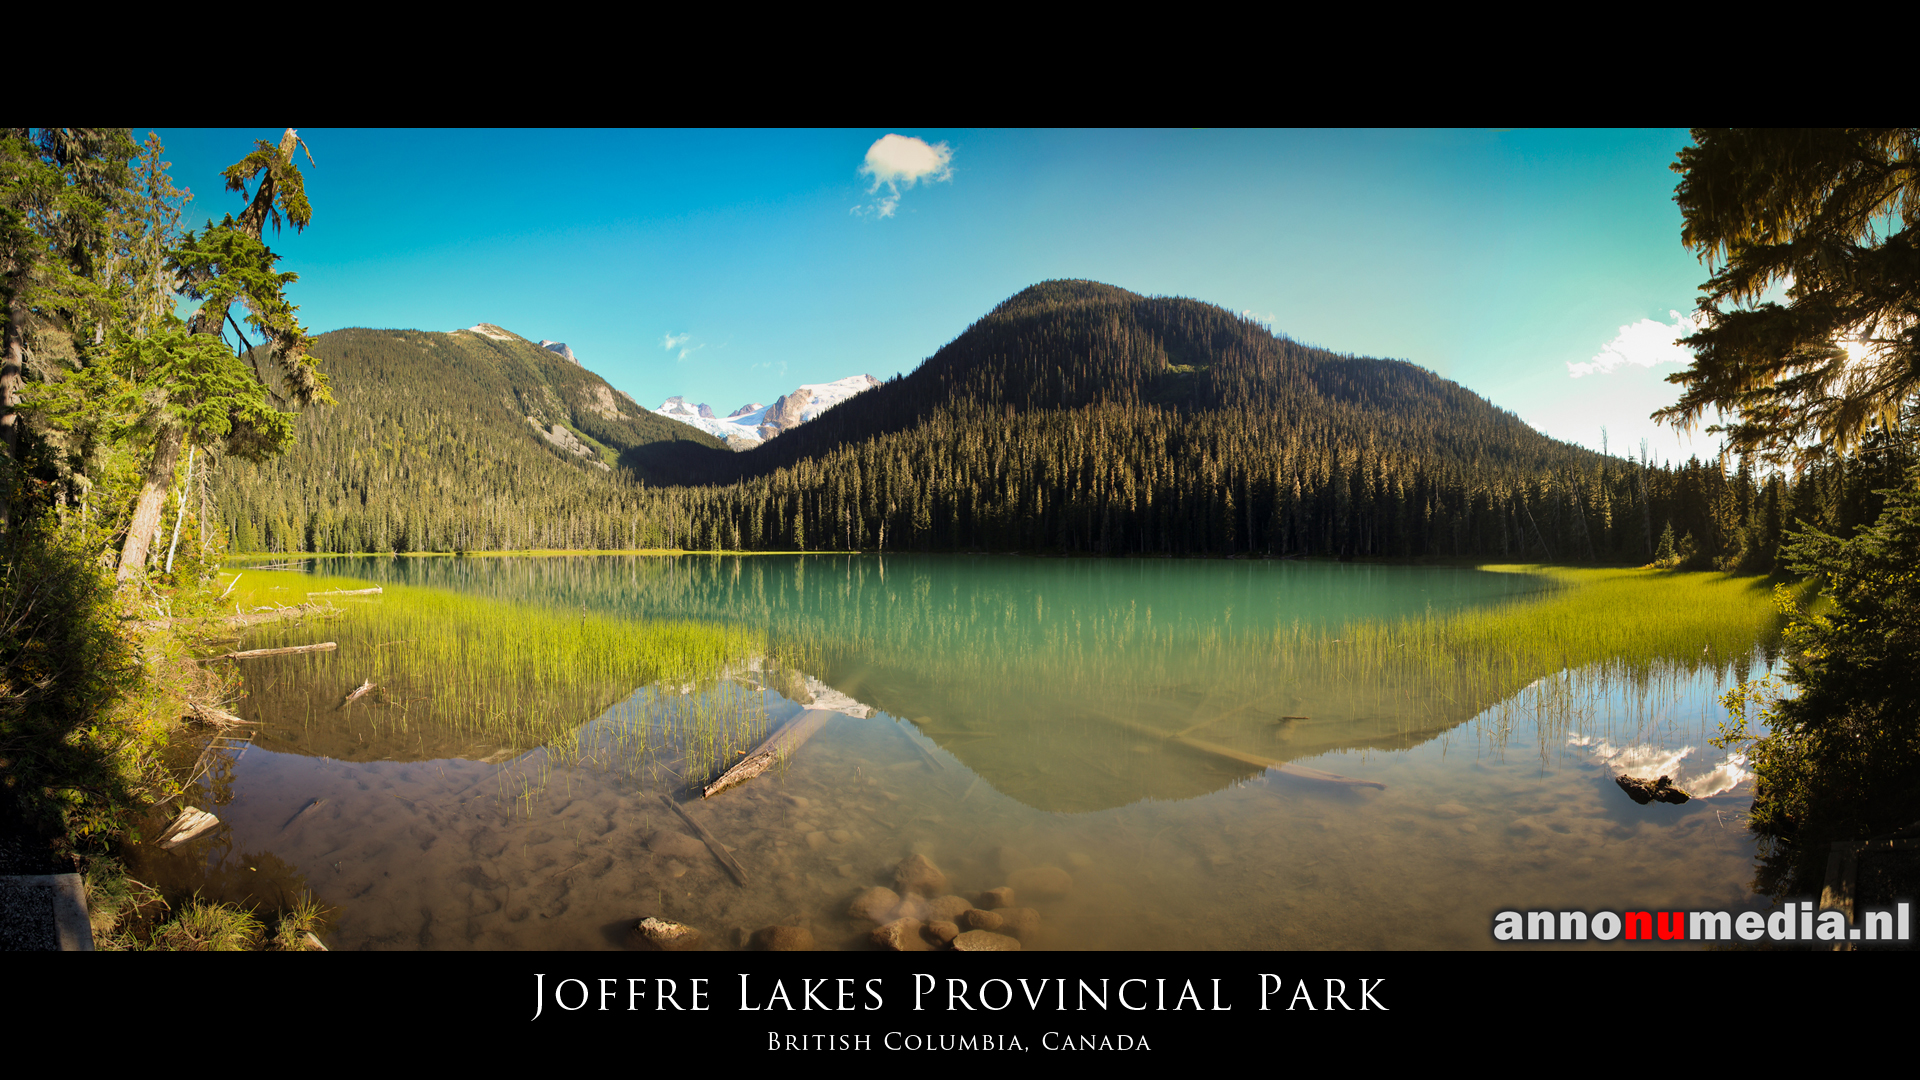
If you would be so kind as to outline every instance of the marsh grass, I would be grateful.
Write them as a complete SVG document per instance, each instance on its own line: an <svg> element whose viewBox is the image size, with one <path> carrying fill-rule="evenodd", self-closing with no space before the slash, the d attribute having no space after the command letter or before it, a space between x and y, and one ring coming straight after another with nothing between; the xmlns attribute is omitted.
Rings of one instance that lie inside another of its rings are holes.
<svg viewBox="0 0 1920 1080"><path fill-rule="evenodd" d="M503 600L389 582L380 595L315 597L339 612L311 623L269 625L249 633L243 647L256 648L334 640L338 651L246 662L249 716L303 729L304 751L352 759L466 756L506 765L495 780L500 795L528 808L562 769L587 763L698 782L766 733L764 697L734 682L730 676L767 661L765 632L689 619L636 620L605 612ZM311 593L372 587L360 579L286 571L244 570L232 597L242 610L302 604ZM375 691L349 705L345 698L365 680Z"/></svg>

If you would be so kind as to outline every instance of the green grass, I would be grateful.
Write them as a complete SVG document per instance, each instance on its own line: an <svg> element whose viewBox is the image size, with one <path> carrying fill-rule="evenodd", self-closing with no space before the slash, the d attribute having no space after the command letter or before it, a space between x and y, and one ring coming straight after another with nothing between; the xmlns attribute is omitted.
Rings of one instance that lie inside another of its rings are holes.
<svg viewBox="0 0 1920 1080"><path fill-rule="evenodd" d="M484 756L506 760L540 749L501 782L503 793L527 801L543 790L554 766L594 759L632 769L644 764L696 783L765 734L764 701L725 678L768 652L764 631L692 620L642 620L557 606L518 603L430 588L385 583L379 596L311 596L333 610L294 624L271 624L249 631L241 647L253 649L336 640L338 651L244 662L250 713L311 730L310 751L337 756ZM306 603L309 593L373 587L360 579L281 571L244 571L228 601L247 611ZM580 738L581 728L613 706L619 707L591 740ZM351 707L342 702L364 680L377 689Z"/></svg>

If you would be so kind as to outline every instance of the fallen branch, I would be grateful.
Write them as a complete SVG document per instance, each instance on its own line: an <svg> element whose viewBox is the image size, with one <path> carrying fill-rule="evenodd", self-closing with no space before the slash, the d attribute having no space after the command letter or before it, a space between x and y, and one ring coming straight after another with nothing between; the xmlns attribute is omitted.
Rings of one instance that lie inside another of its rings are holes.
<svg viewBox="0 0 1920 1080"><path fill-rule="evenodd" d="M726 848L715 836L668 796L660 795L661 801L695 831L711 852L731 874L740 886L747 886L747 877L744 869Z"/></svg>
<svg viewBox="0 0 1920 1080"><path fill-rule="evenodd" d="M828 710L810 709L769 737L755 750L704 789L703 798L709 798L730 788L760 775L776 764L779 759L790 754L814 734L825 722L840 714Z"/></svg>
<svg viewBox="0 0 1920 1080"><path fill-rule="evenodd" d="M383 593L383 589L379 587L353 590L339 589L307 592L306 596L333 596L374 595Z"/></svg>
<svg viewBox="0 0 1920 1080"><path fill-rule="evenodd" d="M234 652L211 658L209 660L234 659L248 659L274 656L337 650L337 642L325 642L315 644Z"/></svg>
<svg viewBox="0 0 1920 1080"><path fill-rule="evenodd" d="M353 703L373 690L375 685L370 680L366 680L347 696L340 707L343 709Z"/></svg>

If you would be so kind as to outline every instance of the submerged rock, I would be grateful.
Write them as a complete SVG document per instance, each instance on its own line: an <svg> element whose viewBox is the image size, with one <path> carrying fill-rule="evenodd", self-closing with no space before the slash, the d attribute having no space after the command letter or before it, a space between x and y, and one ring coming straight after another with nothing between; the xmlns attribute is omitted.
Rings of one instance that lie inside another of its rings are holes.
<svg viewBox="0 0 1920 1080"><path fill-rule="evenodd" d="M1072 890L1073 882L1071 876L1064 870L1056 866L1039 866L1016 871L1010 876L1009 885L1021 896L1046 898L1063 896Z"/></svg>
<svg viewBox="0 0 1920 1080"><path fill-rule="evenodd" d="M881 886L875 886L864 891L855 897L847 909L847 914L851 917L876 923L886 922L900 905L900 896L892 890Z"/></svg>
<svg viewBox="0 0 1920 1080"><path fill-rule="evenodd" d="M923 934L942 945L950 945L955 938L961 933L960 927L954 922L947 920L935 920L927 923L923 929Z"/></svg>
<svg viewBox="0 0 1920 1080"><path fill-rule="evenodd" d="M690 951L700 948L703 942L703 935L695 928L671 921L650 916L640 920L631 931L630 941L638 947L658 951Z"/></svg>
<svg viewBox="0 0 1920 1080"><path fill-rule="evenodd" d="M1029 907L1004 909L997 913L1004 919L1000 931L1026 941L1039 929L1040 916L1038 911Z"/></svg>
<svg viewBox="0 0 1920 1080"><path fill-rule="evenodd" d="M752 936L751 947L763 951L813 951L815 944L812 934L807 928L781 925L763 927Z"/></svg>
<svg viewBox="0 0 1920 1080"><path fill-rule="evenodd" d="M949 894L928 902L928 917L935 921L957 922L976 905L961 896Z"/></svg>
<svg viewBox="0 0 1920 1080"><path fill-rule="evenodd" d="M1005 920L998 912L976 909L972 909L965 913L964 919L967 927L975 930L996 931L1000 930Z"/></svg>
<svg viewBox="0 0 1920 1080"><path fill-rule="evenodd" d="M984 892L979 895L975 906L983 910L992 910L1012 906L1015 901L1015 894L1013 888L1002 886Z"/></svg>
<svg viewBox="0 0 1920 1080"><path fill-rule="evenodd" d="M869 937L874 944L893 951L924 951L925 945L921 938L922 923L917 918L903 917L878 927L872 931Z"/></svg>
<svg viewBox="0 0 1920 1080"><path fill-rule="evenodd" d="M945 874L924 855L916 853L903 860L896 869L895 876L896 887L903 893L917 893L923 896L936 896L946 892L947 880Z"/></svg>
<svg viewBox="0 0 1920 1080"><path fill-rule="evenodd" d="M972 930L960 934L952 940L952 946L955 951L1020 951L1021 943L1015 938L1001 934L983 930Z"/></svg>

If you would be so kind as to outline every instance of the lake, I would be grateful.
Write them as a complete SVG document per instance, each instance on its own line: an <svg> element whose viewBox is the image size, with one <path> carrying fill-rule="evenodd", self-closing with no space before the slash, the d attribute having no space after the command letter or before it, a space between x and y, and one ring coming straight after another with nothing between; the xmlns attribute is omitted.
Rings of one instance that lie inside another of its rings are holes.
<svg viewBox="0 0 1920 1080"><path fill-rule="evenodd" d="M1026 949L1488 949L1499 910L1767 910L1750 888L1757 850L1743 820L1752 793L1740 760L1710 746L1732 680L1765 667L1771 642L1765 585L1714 575L1403 566L1291 561L1082 560L981 556L678 556L325 559L303 574L250 571L255 596L290 604L324 575L386 585L380 597L340 596L338 618L250 630L240 649L332 639L337 651L246 661L239 713L258 727L201 755L189 802L218 814L221 828L172 852L142 849L129 871L166 890L277 908L308 891L335 910L326 938L332 949L624 949L636 918L652 914L700 929L709 948L744 948L767 926L804 928L817 948L869 948L870 922L848 916L848 905L918 854L946 879L940 895L1014 887ZM696 789L784 724L824 712L816 732L764 775L704 801ZM1684 805L1636 805L1613 779L1671 775L1696 797ZM731 852L743 881L716 859L663 794Z"/></svg>

